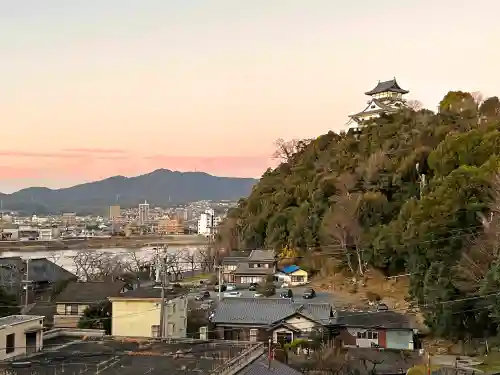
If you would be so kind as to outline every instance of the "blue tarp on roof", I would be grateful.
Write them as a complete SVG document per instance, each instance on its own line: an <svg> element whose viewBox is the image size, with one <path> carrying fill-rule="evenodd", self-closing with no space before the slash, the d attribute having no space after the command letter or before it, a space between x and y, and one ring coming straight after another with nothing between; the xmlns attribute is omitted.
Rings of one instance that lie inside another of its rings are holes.
<svg viewBox="0 0 500 375"><path fill-rule="evenodd" d="M286 274L296 272L298 270L300 270L300 267L296 265L290 265L285 267L281 270L281 271Z"/></svg>

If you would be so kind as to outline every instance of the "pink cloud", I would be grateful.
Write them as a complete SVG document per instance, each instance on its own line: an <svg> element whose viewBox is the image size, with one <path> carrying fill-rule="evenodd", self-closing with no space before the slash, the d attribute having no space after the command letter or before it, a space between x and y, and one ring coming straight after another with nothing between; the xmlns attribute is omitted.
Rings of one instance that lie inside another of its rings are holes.
<svg viewBox="0 0 500 375"><path fill-rule="evenodd" d="M127 154L128 152L124 150L118 149L113 149L91 148L72 148L70 149L64 149L63 151L71 153L95 154Z"/></svg>
<svg viewBox="0 0 500 375"><path fill-rule="evenodd" d="M38 159L42 158L47 159L68 159L66 158L77 159L93 158L102 159L123 159L129 156L123 151L117 150L81 149L67 149L67 150L52 152L34 152L26 151L4 150L0 150L0 156L16 158L29 158Z"/></svg>

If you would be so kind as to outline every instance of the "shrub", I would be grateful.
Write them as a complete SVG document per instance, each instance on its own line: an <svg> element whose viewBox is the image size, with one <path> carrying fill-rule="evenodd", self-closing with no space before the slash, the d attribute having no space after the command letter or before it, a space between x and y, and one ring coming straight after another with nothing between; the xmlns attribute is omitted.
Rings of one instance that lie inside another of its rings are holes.
<svg viewBox="0 0 500 375"><path fill-rule="evenodd" d="M366 298L371 302L379 302L381 299L380 295L379 295L376 293L369 291L367 291L366 294Z"/></svg>

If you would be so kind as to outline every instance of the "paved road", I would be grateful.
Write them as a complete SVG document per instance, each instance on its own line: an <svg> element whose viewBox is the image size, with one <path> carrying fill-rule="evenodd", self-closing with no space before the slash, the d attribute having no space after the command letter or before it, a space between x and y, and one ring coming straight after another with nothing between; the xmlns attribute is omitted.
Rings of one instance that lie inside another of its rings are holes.
<svg viewBox="0 0 500 375"><path fill-rule="evenodd" d="M326 303L330 303L334 302L335 298L332 294L325 292L316 292L316 296L312 299L303 299L303 294L307 287L296 287L292 288L293 293L293 297L295 301L300 302L302 301L307 302L312 302L319 303L323 302ZM237 292L241 293L241 298L253 298L255 294L255 291L250 291L246 289L238 289ZM214 300L218 300L218 292L213 291L213 288L210 292L210 299ZM272 297L276 298L280 296L280 293L286 289L276 289L276 294ZM221 295L223 297L226 292L222 292ZM239 298L237 297L231 297L234 298Z"/></svg>

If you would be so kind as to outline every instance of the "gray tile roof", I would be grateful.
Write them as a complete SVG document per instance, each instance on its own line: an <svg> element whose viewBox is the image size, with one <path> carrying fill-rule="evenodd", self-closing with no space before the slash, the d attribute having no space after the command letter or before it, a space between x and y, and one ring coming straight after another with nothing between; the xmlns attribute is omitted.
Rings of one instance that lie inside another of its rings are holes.
<svg viewBox="0 0 500 375"><path fill-rule="evenodd" d="M244 263L240 263L233 272L233 274L240 275L271 275L275 273L275 272L274 268L250 268L248 264Z"/></svg>
<svg viewBox="0 0 500 375"><path fill-rule="evenodd" d="M49 260L45 258L37 258L29 260L29 280L36 282L47 282L54 283L58 281L76 279L77 276ZM3 278L12 275L13 278L20 278L25 273L26 261L18 257L7 257L5 258L0 258L0 270Z"/></svg>
<svg viewBox="0 0 500 375"><path fill-rule="evenodd" d="M269 363L266 354L253 362L237 373L236 375L301 375L302 373L280 362L275 360L271 361L271 365L269 368Z"/></svg>
<svg viewBox="0 0 500 375"><path fill-rule="evenodd" d="M264 262L270 262L275 261L275 254L273 250L252 250L248 258L248 261L255 262L261 261Z"/></svg>
<svg viewBox="0 0 500 375"><path fill-rule="evenodd" d="M89 303L96 303L107 299L108 297L117 296L125 286L125 282L71 282L66 287L56 298L56 303L78 303L82 304Z"/></svg>
<svg viewBox="0 0 500 375"><path fill-rule="evenodd" d="M388 310L390 311L377 311L373 312L369 311L360 312L346 311L337 311L337 322L336 324L344 326L359 327L369 328L373 327L395 329L410 329L417 328L413 321L413 316L401 314L397 312Z"/></svg>
<svg viewBox="0 0 500 375"><path fill-rule="evenodd" d="M249 259L246 257L226 257L222 259L222 264L237 264L243 262L245 262Z"/></svg>
<svg viewBox="0 0 500 375"><path fill-rule="evenodd" d="M113 297L123 298L142 299L140 298L149 299L161 299L161 287L156 287L151 286L147 287L138 288L133 290L127 291L118 296ZM170 289L166 288L165 293L165 298L174 298L187 293L186 289L180 288Z"/></svg>
<svg viewBox="0 0 500 375"><path fill-rule="evenodd" d="M373 95L378 93L387 92L392 92L404 94L407 94L409 91L402 89L398 84L395 78L393 79L388 81L378 82L377 86L373 89L365 93L367 95Z"/></svg>
<svg viewBox="0 0 500 375"><path fill-rule="evenodd" d="M326 303L301 303L295 302L290 299L274 298L224 298L218 305L214 313L212 323L227 324L270 325L271 325L297 313L309 319L317 322L321 324L328 324L330 321L330 316L332 309L331 305Z"/></svg>

